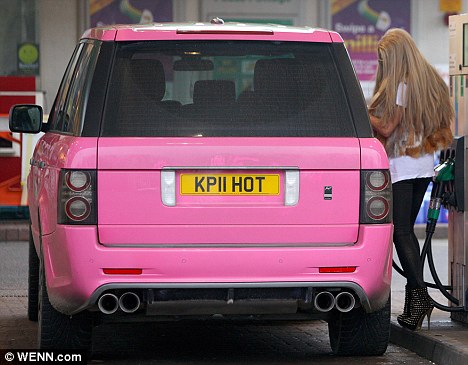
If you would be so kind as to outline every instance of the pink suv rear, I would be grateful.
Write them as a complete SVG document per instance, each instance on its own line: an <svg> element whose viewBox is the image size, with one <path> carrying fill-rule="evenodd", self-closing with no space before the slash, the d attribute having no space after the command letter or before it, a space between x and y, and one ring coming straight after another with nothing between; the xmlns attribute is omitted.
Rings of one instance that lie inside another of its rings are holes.
<svg viewBox="0 0 468 365"><path fill-rule="evenodd" d="M338 354L378 355L386 351L390 329L391 231L391 185L385 151L372 134L363 97L341 37L337 33L318 29L263 25L195 23L122 26L89 30L78 44L67 69L47 123L42 125L40 106L15 106L10 113L11 130L25 132L45 131L35 150L28 182L31 223L29 318L39 321L39 347L44 348L88 348L93 325L104 320L153 320L220 317L319 319L328 321L332 350Z"/></svg>

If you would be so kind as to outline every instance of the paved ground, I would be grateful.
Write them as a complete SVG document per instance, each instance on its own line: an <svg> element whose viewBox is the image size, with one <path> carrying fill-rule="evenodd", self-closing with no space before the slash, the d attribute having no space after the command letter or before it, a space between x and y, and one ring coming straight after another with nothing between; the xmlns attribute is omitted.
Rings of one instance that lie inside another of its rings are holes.
<svg viewBox="0 0 468 365"><path fill-rule="evenodd" d="M302 323L272 323L181 322L160 324L156 323L139 325L131 324L103 325L95 329L93 340L93 363L118 364L189 364L196 365L221 363L226 364L292 364L299 365L311 363L341 365L345 362L349 365L402 364L430 364L432 363L401 347L390 345L385 355L378 357L368 357L340 358L331 354L328 338L327 326L324 322ZM36 346L37 325L26 320L26 297L0 297L0 349L30 349Z"/></svg>
<svg viewBox="0 0 468 365"><path fill-rule="evenodd" d="M432 363L401 347L390 344L385 356L366 358L339 358L331 355L326 322L317 322L308 323L287 322L281 323L183 322L165 324L155 323L141 325L129 324L103 325L96 328L93 339L94 363L119 364L213 364L217 363L230 364L307 364L311 363L330 364L393 364L429 364ZM0 349L33 349L36 345L37 325L26 319L27 283L27 242L0 242Z"/></svg>
<svg viewBox="0 0 468 365"><path fill-rule="evenodd" d="M448 277L448 255L447 240L443 239L434 239L432 242L433 257L438 275L442 283L447 283ZM396 319L396 315L400 314L403 308L404 302L404 290L406 280L394 270L393 272L392 285L392 312ZM434 309L431 317L433 321L438 321L442 320L449 321L450 317L447 312L443 312L437 309ZM429 289L431 296L437 301L447 306L447 301L441 293L434 289ZM425 272L425 280L428 282L433 282L430 272L426 263ZM394 261L399 265L398 257L394 249ZM421 240L421 246L423 243Z"/></svg>
<svg viewBox="0 0 468 365"><path fill-rule="evenodd" d="M392 329L391 340L393 343L407 348L426 358L430 359L437 364L462 365L468 365L468 325L459 324L460 322L452 321L449 313L435 308L432 313L430 330L428 329L426 319L420 331L414 332L401 328L397 323L396 316L402 312L404 301L404 291L405 279L394 271L392 283ZM448 242L446 237L441 239L433 239L432 243L434 260L438 275L442 283L448 283ZM429 289L432 298L443 305L448 305L448 301L440 292L435 289ZM429 282L433 281L426 263L425 280ZM394 258L397 263L399 261L394 252ZM420 240L421 245L424 243Z"/></svg>
<svg viewBox="0 0 468 365"><path fill-rule="evenodd" d="M29 230L28 221L22 220L0 220L0 242L5 241L5 242L20 241L28 241L28 236Z"/></svg>

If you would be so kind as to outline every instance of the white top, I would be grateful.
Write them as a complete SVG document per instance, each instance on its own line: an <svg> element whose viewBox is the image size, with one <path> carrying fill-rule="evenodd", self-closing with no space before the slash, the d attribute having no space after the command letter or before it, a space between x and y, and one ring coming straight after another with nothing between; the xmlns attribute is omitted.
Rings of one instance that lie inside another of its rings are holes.
<svg viewBox="0 0 468 365"><path fill-rule="evenodd" d="M415 158L408 156L401 156L389 158L390 170L392 183L395 183L399 181L417 178L431 177L434 176L434 153L421 155L420 157ZM398 87L396 100L396 104L403 107L406 107L406 83L400 83Z"/></svg>
<svg viewBox="0 0 468 365"><path fill-rule="evenodd" d="M417 178L431 177L434 176L434 153L430 154L424 154L417 158L415 158L408 156L401 156L393 158L389 158L390 169L391 179L393 184L399 181Z"/></svg>
<svg viewBox="0 0 468 365"><path fill-rule="evenodd" d="M407 87L406 83L402 83L400 82L398 86L396 100L396 105L403 106L401 107L406 107L407 103L406 102L406 93Z"/></svg>

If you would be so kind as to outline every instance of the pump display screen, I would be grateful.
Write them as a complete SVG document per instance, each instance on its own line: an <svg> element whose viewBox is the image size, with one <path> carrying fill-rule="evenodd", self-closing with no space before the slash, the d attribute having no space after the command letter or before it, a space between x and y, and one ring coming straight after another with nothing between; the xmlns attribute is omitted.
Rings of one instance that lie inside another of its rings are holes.
<svg viewBox="0 0 468 365"><path fill-rule="evenodd" d="M463 24L463 65L464 67L468 67L468 23L464 23L466 24Z"/></svg>

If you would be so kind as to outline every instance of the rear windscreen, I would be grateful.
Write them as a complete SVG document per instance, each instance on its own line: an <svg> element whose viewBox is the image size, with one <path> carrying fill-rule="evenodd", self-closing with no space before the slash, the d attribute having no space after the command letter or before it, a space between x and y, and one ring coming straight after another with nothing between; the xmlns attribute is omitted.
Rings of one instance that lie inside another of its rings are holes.
<svg viewBox="0 0 468 365"><path fill-rule="evenodd" d="M354 137L355 133L351 115L340 76L330 44L298 42L200 41L166 41L150 42L118 43L109 85L102 131L102 136L143 137L331 137Z"/></svg>

